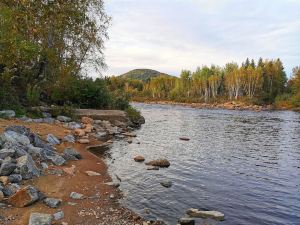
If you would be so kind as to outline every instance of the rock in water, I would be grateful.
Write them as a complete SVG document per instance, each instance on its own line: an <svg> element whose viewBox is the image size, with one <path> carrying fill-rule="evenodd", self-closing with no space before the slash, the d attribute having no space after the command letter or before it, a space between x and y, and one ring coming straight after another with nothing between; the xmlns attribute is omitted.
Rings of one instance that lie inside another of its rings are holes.
<svg viewBox="0 0 300 225"><path fill-rule="evenodd" d="M61 199L50 198L46 198L42 201L49 207L52 208L56 208L60 205L62 201Z"/></svg>
<svg viewBox="0 0 300 225"><path fill-rule="evenodd" d="M16 115L15 111L11 110L3 110L1 111L0 112L0 118L14 118Z"/></svg>
<svg viewBox="0 0 300 225"><path fill-rule="evenodd" d="M178 139L185 141L189 141L191 139L186 137L185 137L181 137Z"/></svg>
<svg viewBox="0 0 300 225"><path fill-rule="evenodd" d="M159 160L154 160L147 163L145 164L148 165L162 167L168 167L170 166L170 162L166 159L157 159Z"/></svg>
<svg viewBox="0 0 300 225"><path fill-rule="evenodd" d="M195 225L195 220L191 218L185 217L184 218L180 218L179 220L179 224L182 225Z"/></svg>
<svg viewBox="0 0 300 225"><path fill-rule="evenodd" d="M164 187L169 188L172 186L172 182L170 181L164 181L162 182L159 183Z"/></svg>
<svg viewBox="0 0 300 225"><path fill-rule="evenodd" d="M194 209L192 208L188 210L187 209L187 214L192 217L205 218L209 218L221 221L224 220L225 217L223 213L216 211L203 211L198 209Z"/></svg>
<svg viewBox="0 0 300 225"><path fill-rule="evenodd" d="M47 140L49 144L53 145L57 145L61 143L60 142L57 137L56 137L52 134L48 134L47 136Z"/></svg>
<svg viewBox="0 0 300 225"><path fill-rule="evenodd" d="M65 123L70 122L73 120L69 117L63 116L57 116L57 120L59 120L61 122L67 122Z"/></svg>
<svg viewBox="0 0 300 225"><path fill-rule="evenodd" d="M18 191L8 199L9 204L11 204L17 207L25 207L30 205L39 200L39 191L35 188L34 187L29 185L30 186L27 186Z"/></svg>
<svg viewBox="0 0 300 225"><path fill-rule="evenodd" d="M136 162L141 162L145 161L145 158L142 156L135 156L134 159Z"/></svg>
<svg viewBox="0 0 300 225"><path fill-rule="evenodd" d="M48 214L36 213L32 213L31 212L29 221L28 225L51 225L52 223L52 219L53 219L52 215Z"/></svg>
<svg viewBox="0 0 300 225"><path fill-rule="evenodd" d="M16 172L17 173L21 175L23 179L32 179L33 177L37 177L41 174L40 173L33 160L30 155L26 155L22 156L17 159Z"/></svg>

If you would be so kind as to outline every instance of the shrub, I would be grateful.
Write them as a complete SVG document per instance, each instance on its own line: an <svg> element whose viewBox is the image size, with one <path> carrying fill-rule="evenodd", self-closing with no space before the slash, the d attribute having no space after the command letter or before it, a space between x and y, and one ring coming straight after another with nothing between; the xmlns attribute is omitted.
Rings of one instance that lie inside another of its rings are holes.
<svg viewBox="0 0 300 225"><path fill-rule="evenodd" d="M36 85L33 86L29 85L28 85L26 93L26 97L29 105L31 106L35 106L39 104L40 100L40 96L41 92L40 88Z"/></svg>
<svg viewBox="0 0 300 225"><path fill-rule="evenodd" d="M140 111L139 111L131 106L130 106L125 110L130 120L135 123L139 123L138 122L142 117Z"/></svg>

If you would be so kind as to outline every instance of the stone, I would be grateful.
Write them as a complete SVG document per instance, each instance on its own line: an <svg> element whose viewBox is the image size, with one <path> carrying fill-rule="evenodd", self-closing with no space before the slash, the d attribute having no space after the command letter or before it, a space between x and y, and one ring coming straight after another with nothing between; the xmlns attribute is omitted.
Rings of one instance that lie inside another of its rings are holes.
<svg viewBox="0 0 300 225"><path fill-rule="evenodd" d="M85 136L85 131L82 129L75 129L74 133L75 133L76 136L80 137Z"/></svg>
<svg viewBox="0 0 300 225"><path fill-rule="evenodd" d="M80 200L78 199L83 199L84 197L84 195L76 192L71 192L70 194L70 198Z"/></svg>
<svg viewBox="0 0 300 225"><path fill-rule="evenodd" d="M93 124L94 122L94 120L92 118L88 117L82 117L81 120L82 123L85 124Z"/></svg>
<svg viewBox="0 0 300 225"><path fill-rule="evenodd" d="M71 175L75 175L75 170L76 166L74 165L73 165L70 167L63 168L63 171L68 174Z"/></svg>
<svg viewBox="0 0 300 225"><path fill-rule="evenodd" d="M169 188L172 186L172 182L170 181L163 181L159 183L164 187Z"/></svg>
<svg viewBox="0 0 300 225"><path fill-rule="evenodd" d="M133 133L127 132L123 134L126 136L131 137L137 137L137 135Z"/></svg>
<svg viewBox="0 0 300 225"><path fill-rule="evenodd" d="M52 124L56 123L55 122L55 119L51 118L43 118L43 123Z"/></svg>
<svg viewBox="0 0 300 225"><path fill-rule="evenodd" d="M224 214L220 212L216 211L203 211L198 209L190 208L192 209L188 209L186 213L190 216L192 217L201 218L209 218L214 219L220 221L224 220L225 218Z"/></svg>
<svg viewBox="0 0 300 225"><path fill-rule="evenodd" d="M14 118L16 115L15 111L11 110L3 110L1 111L0 112L0 118Z"/></svg>
<svg viewBox="0 0 300 225"><path fill-rule="evenodd" d="M67 124L67 128L75 130L76 129L81 129L82 127L82 125L76 122L71 122Z"/></svg>
<svg viewBox="0 0 300 225"><path fill-rule="evenodd" d="M7 185L9 182L8 176L2 176L0 177L0 181L3 185Z"/></svg>
<svg viewBox="0 0 300 225"><path fill-rule="evenodd" d="M51 198L46 198L42 201L49 207L52 208L56 208L60 205L62 201L61 199Z"/></svg>
<svg viewBox="0 0 300 225"><path fill-rule="evenodd" d="M80 153L73 148L69 147L65 149L64 150L64 155L70 155L78 159L82 159L82 157Z"/></svg>
<svg viewBox="0 0 300 225"><path fill-rule="evenodd" d="M2 147L5 149L7 149L15 151L15 154L12 156L10 157L17 158L19 157L27 154L27 151L28 147L15 142L6 142Z"/></svg>
<svg viewBox="0 0 300 225"><path fill-rule="evenodd" d="M48 134L46 140L47 140L49 144L53 145L57 145L61 143L60 142L57 137L56 137L52 134Z"/></svg>
<svg viewBox="0 0 300 225"><path fill-rule="evenodd" d="M93 130L94 129L92 125L90 124L86 124L84 129L85 133L91 133Z"/></svg>
<svg viewBox="0 0 300 225"><path fill-rule="evenodd" d="M185 141L189 141L191 139L186 137L185 137L181 137L178 139Z"/></svg>
<svg viewBox="0 0 300 225"><path fill-rule="evenodd" d="M168 167L170 166L170 162L166 159L157 159L159 160L154 160L147 163L145 164L148 165L162 167Z"/></svg>
<svg viewBox="0 0 300 225"><path fill-rule="evenodd" d="M3 192L5 196L10 196L16 193L20 188L21 187L17 184L9 184L5 186L2 191Z"/></svg>
<svg viewBox="0 0 300 225"><path fill-rule="evenodd" d="M49 167L47 163L43 162L41 164L42 169L45 169L43 170L48 169L48 167Z"/></svg>
<svg viewBox="0 0 300 225"><path fill-rule="evenodd" d="M88 144L91 142L87 139L80 139L79 138L78 143L83 144Z"/></svg>
<svg viewBox="0 0 300 225"><path fill-rule="evenodd" d="M30 141L34 147L37 147L51 151L53 151L54 150L52 146L45 142L37 135L33 133L30 133L28 137L29 137Z"/></svg>
<svg viewBox="0 0 300 225"><path fill-rule="evenodd" d="M31 179L34 177L39 177L40 175L40 173L38 169L35 164L35 163L30 155L25 155L18 158L17 159L16 169L15 172L21 175L23 179Z"/></svg>
<svg viewBox="0 0 300 225"><path fill-rule="evenodd" d="M52 215L48 214L36 213L31 213L30 216L28 225L51 225L52 223L53 218Z"/></svg>
<svg viewBox="0 0 300 225"><path fill-rule="evenodd" d="M51 113L47 112L42 112L43 117L46 118L51 118L52 117Z"/></svg>
<svg viewBox="0 0 300 225"><path fill-rule="evenodd" d="M138 162L142 162L146 160L145 159L143 156L138 156L140 155L134 157L134 161Z"/></svg>
<svg viewBox="0 0 300 225"><path fill-rule="evenodd" d="M10 126L5 129L5 131L13 131L19 134L21 134L27 136L30 134L30 129L24 126L14 125L12 126Z"/></svg>
<svg viewBox="0 0 300 225"><path fill-rule="evenodd" d="M107 185L112 186L117 188L121 185L120 184L119 182L110 182L106 183Z"/></svg>
<svg viewBox="0 0 300 225"><path fill-rule="evenodd" d="M57 116L57 119L58 121L67 123L72 121L73 120L69 117L65 116Z"/></svg>
<svg viewBox="0 0 300 225"><path fill-rule="evenodd" d="M39 191L34 187L29 185L19 190L13 195L9 197L8 202L10 204L17 207L25 207L30 205L39 200L40 194L39 196Z"/></svg>
<svg viewBox="0 0 300 225"><path fill-rule="evenodd" d="M1 190L0 193L0 202L4 200L4 194Z"/></svg>
<svg viewBox="0 0 300 225"><path fill-rule="evenodd" d="M19 174L12 174L10 175L9 175L8 179L10 182L11 183L20 183L22 180L22 176Z"/></svg>
<svg viewBox="0 0 300 225"><path fill-rule="evenodd" d="M65 164L66 160L61 156L55 152L49 151L44 151L44 157L49 160L51 160L54 165L60 166L64 164Z"/></svg>
<svg viewBox="0 0 300 225"><path fill-rule="evenodd" d="M28 150L27 148L28 155L29 153L32 157L36 157L41 158L42 156L43 149L38 147L34 147L34 146L30 144L31 145L27 146Z"/></svg>
<svg viewBox="0 0 300 225"><path fill-rule="evenodd" d="M3 162L0 168L0 176L7 176L11 174L15 169L16 168L16 164L15 163L7 162Z"/></svg>
<svg viewBox="0 0 300 225"><path fill-rule="evenodd" d="M28 137L22 134L17 133L13 131L8 130L10 131L5 131L2 136L3 136L3 139L8 142L17 143L22 144L20 145L26 146L30 144L30 141Z"/></svg>
<svg viewBox="0 0 300 225"><path fill-rule="evenodd" d="M159 170L159 167L157 166L151 166L146 168L148 169L146 170Z"/></svg>
<svg viewBox="0 0 300 225"><path fill-rule="evenodd" d="M64 218L64 212L62 211L58 211L60 212L57 212L53 214L54 220L60 220Z"/></svg>
<svg viewBox="0 0 300 225"><path fill-rule="evenodd" d="M89 176L101 176L101 174L93 171L85 171L85 173Z"/></svg>
<svg viewBox="0 0 300 225"><path fill-rule="evenodd" d="M63 141L73 143L75 143L75 137L73 135L69 134L70 135L66 135L63 139Z"/></svg>
<svg viewBox="0 0 300 225"><path fill-rule="evenodd" d="M3 159L7 157L12 157L14 156L16 151L12 149L1 149L0 152L0 159Z"/></svg>
<svg viewBox="0 0 300 225"><path fill-rule="evenodd" d="M179 221L178 221L180 225L195 225L195 220L191 218L185 217L181 218L180 217Z"/></svg>

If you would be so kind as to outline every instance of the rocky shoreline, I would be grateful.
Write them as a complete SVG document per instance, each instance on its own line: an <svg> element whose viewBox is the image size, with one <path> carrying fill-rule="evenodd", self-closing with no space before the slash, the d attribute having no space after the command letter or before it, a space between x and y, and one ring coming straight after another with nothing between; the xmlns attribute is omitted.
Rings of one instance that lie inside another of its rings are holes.
<svg viewBox="0 0 300 225"><path fill-rule="evenodd" d="M105 120L94 120L89 117L82 116L80 123L68 117L60 116L53 118L48 113L44 118L34 119L24 117L17 120L9 110L9 119L0 119L0 220L0 224L11 225L16 224L33 225L60 224L64 225L83 224L89 225L96 224L128 224L132 225L165 224L160 221L146 221L135 213L121 206L117 200L123 196L117 188L119 184L112 181L104 161L91 152L90 147L97 151L103 151L107 145L111 144L115 138L124 138L130 143L134 137L132 124L127 119L123 121L116 120L112 122Z"/></svg>

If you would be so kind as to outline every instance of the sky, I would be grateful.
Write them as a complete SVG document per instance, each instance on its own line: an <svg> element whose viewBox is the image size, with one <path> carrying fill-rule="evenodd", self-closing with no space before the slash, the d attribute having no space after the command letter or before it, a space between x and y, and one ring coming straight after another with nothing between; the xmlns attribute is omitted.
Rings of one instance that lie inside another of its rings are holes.
<svg viewBox="0 0 300 225"><path fill-rule="evenodd" d="M199 66L213 64L223 66L228 62L242 63L248 57L256 60L260 57L268 59L280 58L283 62L287 75L290 75L293 67L300 66L300 0L105 0L106 11L112 18L112 22L108 31L110 38L105 45L105 56L108 69L102 73L106 75L119 75L133 69L142 68L154 69L166 73L178 76L183 69L194 70Z"/></svg>

